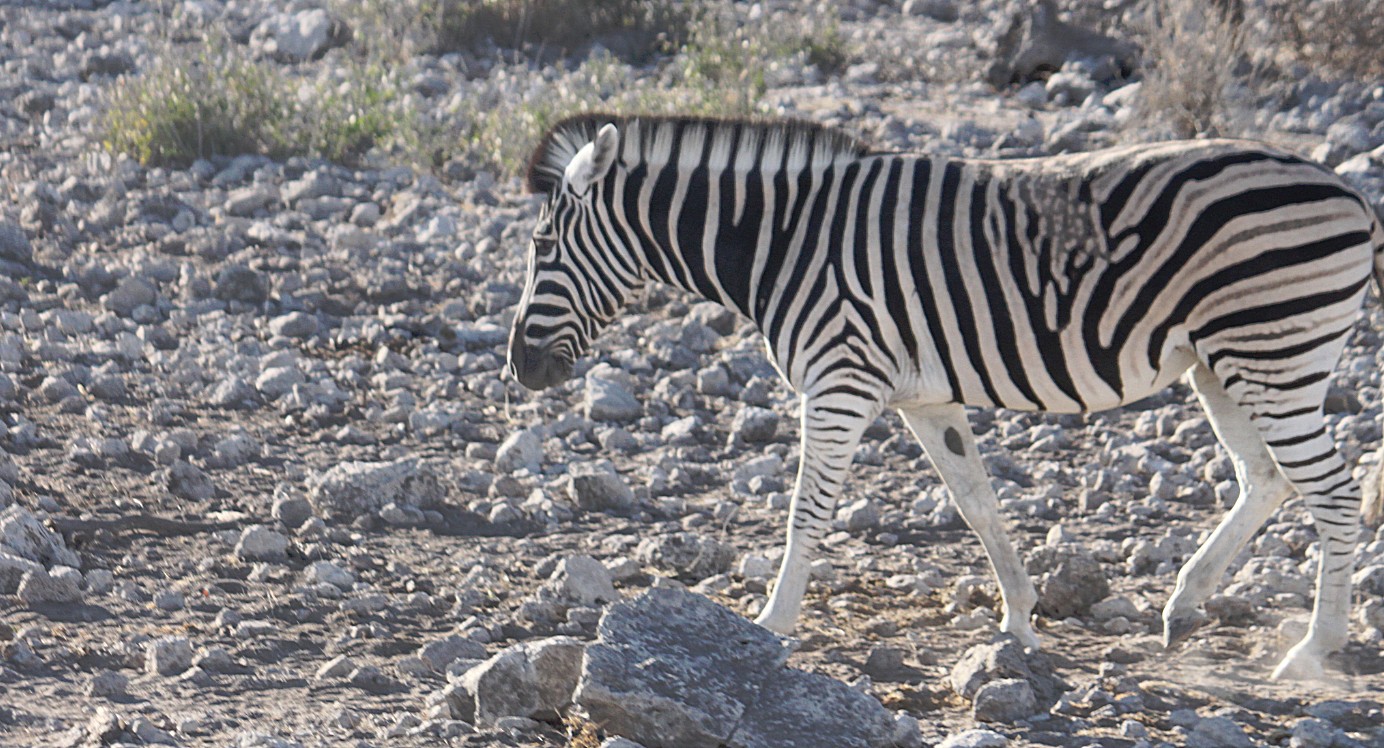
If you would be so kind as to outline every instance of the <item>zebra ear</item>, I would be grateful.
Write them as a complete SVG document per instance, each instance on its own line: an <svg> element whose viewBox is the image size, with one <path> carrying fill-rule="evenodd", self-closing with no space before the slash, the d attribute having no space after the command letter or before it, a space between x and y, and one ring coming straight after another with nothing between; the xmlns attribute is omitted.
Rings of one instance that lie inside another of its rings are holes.
<svg viewBox="0 0 1384 748"><path fill-rule="evenodd" d="M596 182L604 178L614 163L618 150L618 131L614 124L606 124L600 130L594 140L581 148L565 170L564 179L576 194L583 194Z"/></svg>

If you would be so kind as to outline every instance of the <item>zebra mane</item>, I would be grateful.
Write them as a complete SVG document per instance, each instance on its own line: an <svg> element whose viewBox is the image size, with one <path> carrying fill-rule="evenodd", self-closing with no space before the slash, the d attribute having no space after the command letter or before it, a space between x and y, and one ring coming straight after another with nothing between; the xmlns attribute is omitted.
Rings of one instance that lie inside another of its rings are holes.
<svg viewBox="0 0 1384 748"><path fill-rule="evenodd" d="M554 125L545 135L529 161L526 180L528 191L538 194L549 194L561 183L565 169L581 148L593 140L602 125L613 122L620 131L622 157L627 161L634 157L648 161L678 159L678 146L686 135L696 132L708 142L756 144L761 160L777 162L786 151L803 159L809 154L816 160L855 159L873 152L869 146L844 131L801 120L770 120L659 116L625 116L597 113L586 113L567 118ZM715 165L718 149L712 148L711 165ZM729 157L728 147L720 158Z"/></svg>

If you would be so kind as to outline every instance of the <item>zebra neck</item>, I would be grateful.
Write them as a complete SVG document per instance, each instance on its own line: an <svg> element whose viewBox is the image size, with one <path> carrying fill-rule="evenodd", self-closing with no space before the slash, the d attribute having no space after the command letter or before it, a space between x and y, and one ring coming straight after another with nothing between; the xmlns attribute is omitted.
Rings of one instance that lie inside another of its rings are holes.
<svg viewBox="0 0 1384 748"><path fill-rule="evenodd" d="M759 168L709 167L705 164L639 164L622 175L607 207L630 240L627 246L642 247L641 257L647 276L737 311L764 327L766 295L787 258L800 254L792 248L816 242L813 227L821 228L810 216L776 221L775 215L792 213L808 195L827 191L850 161L802 169L793 174Z"/></svg>

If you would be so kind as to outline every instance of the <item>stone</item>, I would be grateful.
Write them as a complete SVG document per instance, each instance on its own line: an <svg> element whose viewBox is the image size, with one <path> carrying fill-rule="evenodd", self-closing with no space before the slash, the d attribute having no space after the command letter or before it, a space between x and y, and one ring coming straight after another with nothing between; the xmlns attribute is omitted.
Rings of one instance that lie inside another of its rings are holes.
<svg viewBox="0 0 1384 748"><path fill-rule="evenodd" d="M1330 748L1339 736L1343 736L1340 731L1324 720L1309 717L1298 720L1293 725L1289 744L1289 748Z"/></svg>
<svg viewBox="0 0 1384 748"><path fill-rule="evenodd" d="M319 681L329 679L344 678L357 669L356 663L346 655L338 655L317 668L314 674L314 679Z"/></svg>
<svg viewBox="0 0 1384 748"><path fill-rule="evenodd" d="M406 458L392 462L345 462L308 477L308 497L318 514L331 518L344 518L351 520L363 515L374 514L391 502L425 509L440 504L447 493L435 468L431 463L414 458Z"/></svg>
<svg viewBox="0 0 1384 748"><path fill-rule="evenodd" d="M1030 574L1035 577L1039 596L1037 612L1055 620L1083 616L1090 612L1092 606L1109 595L1110 589L1106 575L1100 563L1089 553L1075 544L1069 543L1060 545L1045 545L1034 549L1027 558L1026 566Z"/></svg>
<svg viewBox="0 0 1384 748"><path fill-rule="evenodd" d="M259 397L256 391L252 386L239 376L232 375L218 381L212 389L208 397L208 403L216 407L231 409L253 409L259 402Z"/></svg>
<svg viewBox="0 0 1384 748"><path fill-rule="evenodd" d="M95 675L88 681L85 691L88 696L93 697L118 698L126 695L129 681L128 677L121 673L115 671L103 670Z"/></svg>
<svg viewBox="0 0 1384 748"><path fill-rule="evenodd" d="M469 637L457 635L451 635L424 645L417 651L417 657L432 670L438 672L446 672L449 665L458 660L482 660L486 658L486 651L483 644Z"/></svg>
<svg viewBox="0 0 1384 748"><path fill-rule="evenodd" d="M789 651L776 636L723 607L687 591L654 588L632 600L611 605L599 624L599 638L588 647L574 701L608 732L651 746L729 746L736 748L837 745L868 746L894 745L895 719L873 698L830 678L784 667Z"/></svg>
<svg viewBox="0 0 1384 748"><path fill-rule="evenodd" d="M513 433L502 443L496 452L494 462L497 473L509 474L521 469L525 469L532 473L538 473L543 459L542 439L534 429L525 429Z"/></svg>
<svg viewBox="0 0 1384 748"><path fill-rule="evenodd" d="M634 559L644 564L654 566L696 579L700 579L729 571L735 560L736 552L734 548L719 541L688 532L680 532L648 537L641 541L634 551Z"/></svg>
<svg viewBox="0 0 1384 748"><path fill-rule="evenodd" d="M279 201L279 192L273 184L256 184L234 190L229 193L224 207L227 213L232 216L241 217L253 216L256 212L267 208Z"/></svg>
<svg viewBox="0 0 1384 748"><path fill-rule="evenodd" d="M978 645L968 650L954 666L949 676L949 684L957 694L973 700L977 691L987 683L998 680L1019 679L1029 682L1041 703L1053 702L1061 690L1046 664L1035 656L1032 660L1026 656L1022 646L1011 636L1005 635L990 643ZM1043 665L1036 674L1031 662L1035 665Z"/></svg>
<svg viewBox="0 0 1384 748"><path fill-rule="evenodd" d="M315 59L325 53L327 49L345 42L350 36L349 31L341 21L335 19L322 9L311 9L293 13L276 13L260 23L251 34L250 45L260 53L283 62L295 63Z"/></svg>
<svg viewBox="0 0 1384 748"><path fill-rule="evenodd" d="M619 383L614 380L587 374L582 413L591 420L625 422L634 420L643 415L643 407L634 396Z"/></svg>
<svg viewBox="0 0 1384 748"><path fill-rule="evenodd" d="M26 265L32 262L33 250L27 234L17 225L4 221L0 221L0 259Z"/></svg>
<svg viewBox="0 0 1384 748"><path fill-rule="evenodd" d="M63 537L48 529L39 519L25 508L15 505L0 512L0 551L48 567L58 565L80 568L81 561L78 555L66 547Z"/></svg>
<svg viewBox="0 0 1384 748"><path fill-rule="evenodd" d="M627 512L636 506L635 495L610 462L605 460L594 463L579 463L569 467L568 494L575 505L585 511Z"/></svg>
<svg viewBox="0 0 1384 748"><path fill-rule="evenodd" d="M1031 716L1039 711L1034 691L1027 680L1019 679L1000 679L986 683L977 690L973 699L973 716L977 721L1013 723Z"/></svg>
<svg viewBox="0 0 1384 748"><path fill-rule="evenodd" d="M584 643L569 637L557 637L533 642L526 642L507 649L466 672L460 680L461 689L452 692L451 704L453 717L483 725L493 724L503 717L515 716L549 720L558 718L561 712L570 704L582 669Z"/></svg>
<svg viewBox="0 0 1384 748"><path fill-rule="evenodd" d="M81 588L81 573L72 567L59 565L50 570L39 568L24 574L17 590L18 597L25 603L32 606L54 603L62 604L80 602L83 596Z"/></svg>
<svg viewBox="0 0 1384 748"><path fill-rule="evenodd" d="M879 523L879 513L873 502L867 499L859 499L847 505L840 510L839 517L844 523L848 532L862 532L876 527Z"/></svg>
<svg viewBox="0 0 1384 748"><path fill-rule="evenodd" d="M272 334L297 339L306 338L316 334L319 328L319 323L315 316L296 311L273 318L268 324L269 329Z"/></svg>
<svg viewBox="0 0 1384 748"><path fill-rule="evenodd" d="M307 567L304 576L305 581L311 584L327 583L343 591L350 591L355 583L355 578L351 573L333 562L324 560L314 562Z"/></svg>
<svg viewBox="0 0 1384 748"><path fill-rule="evenodd" d="M785 669L767 680L747 708L726 743L733 748L816 748L820 746L894 746L895 727L893 717L875 698L824 675Z"/></svg>
<svg viewBox="0 0 1384 748"><path fill-rule="evenodd" d="M276 489L270 515L285 527L291 529L298 528L312 516L312 504L306 498L293 493Z"/></svg>
<svg viewBox="0 0 1384 748"><path fill-rule="evenodd" d="M102 298L102 303L104 308L123 317L128 317L138 306L153 305L157 299L157 291L151 284L139 277L131 276L121 280L114 289Z"/></svg>
<svg viewBox="0 0 1384 748"><path fill-rule="evenodd" d="M988 729L971 729L948 737L938 744L936 748L1005 748L1010 745L1009 739L1002 734Z"/></svg>
<svg viewBox="0 0 1384 748"><path fill-rule="evenodd" d="M153 675L173 676L182 673L192 665L193 649L187 637L177 636L164 636L148 642L145 648L145 669L148 674Z"/></svg>
<svg viewBox="0 0 1384 748"><path fill-rule="evenodd" d="M594 606L622 599L620 595L615 589L609 571L598 561L588 556L573 556L562 559L543 588L548 595L569 604L583 606Z"/></svg>
<svg viewBox="0 0 1384 748"><path fill-rule="evenodd" d="M1185 745L1189 748L1253 748L1254 744L1234 720L1225 716L1213 716L1198 720L1187 735Z"/></svg>
<svg viewBox="0 0 1384 748"><path fill-rule="evenodd" d="M950 23L959 19L959 13L956 4L949 0L906 0L901 9L903 14L909 16L925 16L943 22Z"/></svg>
<svg viewBox="0 0 1384 748"><path fill-rule="evenodd" d="M270 400L275 400L291 392L295 386L301 385L306 382L306 376L298 367L290 364L268 368L262 371L253 383L256 390Z"/></svg>
<svg viewBox="0 0 1384 748"><path fill-rule="evenodd" d="M650 745L717 746L727 742L733 727L744 717L746 704L755 702L759 684L769 668L781 668L789 653L775 635L734 613L690 592L655 588L632 600L611 606L599 624L597 641L588 645L574 702L585 709L593 722L604 725L607 731Z"/></svg>
<svg viewBox="0 0 1384 748"><path fill-rule="evenodd" d="M43 571L44 567L34 561L6 552L0 552L0 594L7 595L16 594L19 587L25 576L32 572Z"/></svg>
<svg viewBox="0 0 1384 748"><path fill-rule="evenodd" d="M216 489L209 475L199 467L183 460L175 460L170 466L167 472L166 484L170 492L177 497L197 501L209 499L216 494Z"/></svg>
<svg viewBox="0 0 1384 748"><path fill-rule="evenodd" d="M249 304L260 304L268 298L269 284L266 278L259 272L240 264L228 264L219 271L213 285L213 293L216 298L225 301L236 301Z"/></svg>
<svg viewBox="0 0 1384 748"><path fill-rule="evenodd" d="M777 412L765 408L754 406L745 406L738 412L731 425L731 439L733 443L760 443L772 441L776 434L781 419Z"/></svg>
<svg viewBox="0 0 1384 748"><path fill-rule="evenodd" d="M288 537L263 525L253 525L243 530L234 549L234 554L240 559L252 561L264 561L281 560L285 557L289 542Z"/></svg>

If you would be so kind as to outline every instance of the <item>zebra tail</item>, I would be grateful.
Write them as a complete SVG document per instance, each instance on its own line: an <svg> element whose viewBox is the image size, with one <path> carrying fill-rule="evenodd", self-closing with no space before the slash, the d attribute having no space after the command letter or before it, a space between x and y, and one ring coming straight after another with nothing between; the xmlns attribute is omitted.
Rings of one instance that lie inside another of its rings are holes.
<svg viewBox="0 0 1384 748"><path fill-rule="evenodd" d="M1384 443L1378 451L1375 465L1366 479L1362 507L1362 517L1366 526L1372 529L1377 528L1384 523ZM1371 235L1374 248L1374 278L1379 299L1384 302L1384 217L1372 209L1373 217Z"/></svg>

